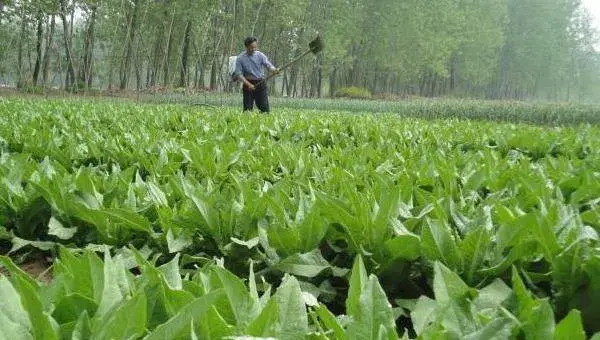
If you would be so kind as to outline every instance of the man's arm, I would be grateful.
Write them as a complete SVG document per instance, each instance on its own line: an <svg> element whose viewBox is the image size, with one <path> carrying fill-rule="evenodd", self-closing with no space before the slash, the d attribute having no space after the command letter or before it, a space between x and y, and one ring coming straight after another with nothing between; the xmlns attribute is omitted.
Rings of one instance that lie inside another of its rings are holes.
<svg viewBox="0 0 600 340"><path fill-rule="evenodd" d="M279 71L279 69L272 65L272 64L269 60L266 55L261 53L263 58L262 64L269 70L274 73L278 73Z"/></svg>
<svg viewBox="0 0 600 340"><path fill-rule="evenodd" d="M235 69L234 78L241 81L251 90L255 88L253 84L248 81L243 75L243 69L241 61L239 57L238 57L236 61L236 65Z"/></svg>

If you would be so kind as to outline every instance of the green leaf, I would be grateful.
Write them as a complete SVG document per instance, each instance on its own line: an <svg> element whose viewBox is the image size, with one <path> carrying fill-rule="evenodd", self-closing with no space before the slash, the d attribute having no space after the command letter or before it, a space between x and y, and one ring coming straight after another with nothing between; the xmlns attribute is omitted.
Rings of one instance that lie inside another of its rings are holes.
<svg viewBox="0 0 600 340"><path fill-rule="evenodd" d="M276 337L280 333L279 320L279 307L275 298L271 298L258 316L258 317L251 322L246 329L246 334L257 337L267 337L271 336Z"/></svg>
<svg viewBox="0 0 600 340"><path fill-rule="evenodd" d="M203 339L209 340L213 339L217 340L225 338L234 334L236 329L230 325L228 325L221 315L220 315L217 310L214 306L209 309L206 315L199 320L199 329Z"/></svg>
<svg viewBox="0 0 600 340"><path fill-rule="evenodd" d="M66 295L56 303L55 309L52 315L56 320L60 324L77 321L81 314L85 312L89 315L94 315L98 307L98 306L94 301L89 299L89 298L78 293Z"/></svg>
<svg viewBox="0 0 600 340"><path fill-rule="evenodd" d="M308 319L304 300L300 286L296 278L292 276L286 276L282 285L278 288L276 293L272 298L277 302L279 319L279 338L286 339L303 339L308 331Z"/></svg>
<svg viewBox="0 0 600 340"><path fill-rule="evenodd" d="M375 275L371 275L368 281L364 286L360 296L358 309L348 313L353 319L348 327L347 334L350 339L379 339L380 328L384 327L387 333L389 339L397 338L395 327L394 313L385 293L381 287Z"/></svg>
<svg viewBox="0 0 600 340"><path fill-rule="evenodd" d="M493 320L482 328L475 332L467 335L463 338L466 340L499 340L508 339L512 338L512 334L513 330L516 326L513 320L506 318L498 318Z"/></svg>
<svg viewBox="0 0 600 340"><path fill-rule="evenodd" d="M314 308L322 324L326 330L331 330L335 336L336 339L340 340L347 339L346 334L342 326L337 320L335 316L328 310L326 306L321 304Z"/></svg>
<svg viewBox="0 0 600 340"><path fill-rule="evenodd" d="M191 237L187 236L184 231L179 231L176 238L174 234L173 228L169 228L167 232L166 237L168 249L170 253L174 253L179 252L192 245L193 241Z"/></svg>
<svg viewBox="0 0 600 340"><path fill-rule="evenodd" d="M148 340L155 340L174 339L179 337L186 333L191 322L198 319L206 314L211 307L215 304L215 302L224 297L224 290L219 289L212 291L206 295L193 300L188 304L179 310L179 312L167 321L159 326L147 336L143 339Z"/></svg>
<svg viewBox="0 0 600 340"><path fill-rule="evenodd" d="M33 332L35 339L46 340L53 340L59 338L57 333L53 328L51 318L44 310L37 291L36 292L37 285L34 287L26 280L19 276L16 276L14 282L14 286L21 297L21 303L28 314L33 327Z"/></svg>
<svg viewBox="0 0 600 340"><path fill-rule="evenodd" d="M259 244L259 237L255 237L247 241L244 241L234 237L232 237L230 238L232 242L239 245L244 246L249 249L251 249L255 247Z"/></svg>
<svg viewBox="0 0 600 340"><path fill-rule="evenodd" d="M12 247L8 253L9 255L27 246L31 246L40 250L47 251L55 248L56 243L47 241L31 241L20 238L15 236L12 240Z"/></svg>
<svg viewBox="0 0 600 340"><path fill-rule="evenodd" d="M220 238L220 222L219 215L218 211L207 202L203 199L199 197L189 188L189 185L184 185L185 193L188 198L193 202L195 207L202 217L204 221L203 221L208 228L209 234L217 239L217 240L222 241Z"/></svg>
<svg viewBox="0 0 600 340"><path fill-rule="evenodd" d="M55 276L60 278L66 289L66 294L78 293L99 305L104 289L104 274L105 266L98 256L92 251L86 250L80 255L76 256L62 246L59 250L59 257L55 260L54 269Z"/></svg>
<svg viewBox="0 0 600 340"><path fill-rule="evenodd" d="M487 309L496 308L509 298L513 292L501 279L495 279L493 282L479 291L479 295L477 297L473 302L480 310Z"/></svg>
<svg viewBox="0 0 600 340"><path fill-rule="evenodd" d="M98 212L103 215L110 221L116 224L120 225L129 229L134 230L150 233L151 235L152 230L150 221L145 217L134 212L126 209L118 208L107 208Z"/></svg>
<svg viewBox="0 0 600 340"><path fill-rule="evenodd" d="M138 292L131 297L125 300L111 313L103 318L103 322L94 322L92 329L92 334L94 338L100 340L123 339L134 339L143 335L146 328L146 298L143 292Z"/></svg>
<svg viewBox="0 0 600 340"><path fill-rule="evenodd" d="M51 217L48 226L49 229L47 234L56 236L60 239L65 240L72 238L76 233L77 232L77 228L76 227L72 228L66 228L57 220L53 217Z"/></svg>
<svg viewBox="0 0 600 340"><path fill-rule="evenodd" d="M537 300L531 297L529 292L523 283L517 271L516 267L513 266L512 275L513 289L517 298L518 304L518 318L523 324L522 328L527 338L538 339L548 339L553 336L555 328L554 314L551 306L547 300Z"/></svg>
<svg viewBox="0 0 600 340"><path fill-rule="evenodd" d="M115 259L111 258L109 250L106 247L105 251L104 264L104 281L101 299L97 310L96 317L102 317L110 311L113 307L117 305L127 296L131 293L131 289L129 281L127 277L128 273L120 256L115 256Z"/></svg>
<svg viewBox="0 0 600 340"><path fill-rule="evenodd" d="M416 235L411 233L407 233L409 234L398 235L391 239L385 242L385 246L388 256L385 260L390 262L399 259L410 261L415 260L421 256L421 239Z"/></svg>
<svg viewBox="0 0 600 340"><path fill-rule="evenodd" d="M410 313L413 326L418 336L423 333L427 327L429 323L435 321L436 316L435 312L437 305L436 301L425 296L421 296L417 301L414 310Z"/></svg>
<svg viewBox="0 0 600 340"><path fill-rule="evenodd" d="M153 182L147 182L148 190L150 196L155 205L159 207L168 207L168 201L164 193L160 188L158 185Z"/></svg>
<svg viewBox="0 0 600 340"><path fill-rule="evenodd" d="M447 303L453 300L459 300L473 296L477 293L465 284L458 275L439 262L434 263L434 277L433 288L436 301L440 303Z"/></svg>
<svg viewBox="0 0 600 340"><path fill-rule="evenodd" d="M427 219L421 233L421 244L424 255L431 261L440 261L450 268L456 269L460 269L461 265L459 252L454 239L450 232L450 227L439 221Z"/></svg>
<svg viewBox="0 0 600 340"><path fill-rule="evenodd" d="M173 259L167 263L157 268L163 275L165 281L169 287L174 290L182 290L182 282L181 275L179 269L179 258L180 254L178 252Z"/></svg>
<svg viewBox="0 0 600 340"><path fill-rule="evenodd" d="M348 296L346 302L346 309L348 315L354 315L359 314L360 309L360 301L361 295L363 288L368 281L368 276L361 256L359 254L355 259L350 278Z"/></svg>
<svg viewBox="0 0 600 340"><path fill-rule="evenodd" d="M72 340L86 340L92 338L91 322L89 317L87 311L84 311L79 317L73 329L72 336Z"/></svg>
<svg viewBox="0 0 600 340"><path fill-rule="evenodd" d="M470 284L474 284L474 274L481 268L492 242L491 233L489 230L483 227L480 227L469 233L460 245L461 254L463 259L465 259L465 267L467 280Z"/></svg>
<svg viewBox="0 0 600 340"><path fill-rule="evenodd" d="M211 267L211 285L215 287L222 287L226 294L229 312L234 316L236 326L240 327L244 327L259 314L260 311L259 306L252 297L248 291L242 280L230 272L222 268L215 266Z"/></svg>
<svg viewBox="0 0 600 340"><path fill-rule="evenodd" d="M567 316L557 325L554 334L554 340L586 340L586 334L582 324L581 313L577 310L571 310Z"/></svg>
<svg viewBox="0 0 600 340"><path fill-rule="evenodd" d="M11 277L20 277L28 282L32 287L39 288L39 283L34 279L22 270L16 265L14 263L8 256L0 256L0 261L9 272Z"/></svg>
<svg viewBox="0 0 600 340"><path fill-rule="evenodd" d="M302 254L295 254L286 258L274 266L273 268L288 274L311 278L315 277L325 270L331 268L331 265L323 257L318 248L308 253Z"/></svg>
<svg viewBox="0 0 600 340"><path fill-rule="evenodd" d="M2 330L0 333L0 340L31 340L35 339L33 327L27 313L24 309L19 294L4 275L0 275L0 329Z"/></svg>

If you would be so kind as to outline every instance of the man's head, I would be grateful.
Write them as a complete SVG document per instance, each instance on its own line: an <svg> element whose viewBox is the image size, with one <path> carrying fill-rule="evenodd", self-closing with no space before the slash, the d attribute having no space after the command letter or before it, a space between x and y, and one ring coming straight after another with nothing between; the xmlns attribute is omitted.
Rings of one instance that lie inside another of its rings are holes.
<svg viewBox="0 0 600 340"><path fill-rule="evenodd" d="M248 37L244 40L244 44L246 48L247 53L251 55L257 50L257 39L254 37Z"/></svg>

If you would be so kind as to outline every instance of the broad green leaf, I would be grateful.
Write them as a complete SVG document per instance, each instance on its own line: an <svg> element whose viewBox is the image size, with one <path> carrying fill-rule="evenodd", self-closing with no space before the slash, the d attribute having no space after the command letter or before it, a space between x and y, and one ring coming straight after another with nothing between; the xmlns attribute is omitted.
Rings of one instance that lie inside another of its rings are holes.
<svg viewBox="0 0 600 340"><path fill-rule="evenodd" d="M331 330L335 336L335 339L342 340L347 338L346 334L342 326L337 320L335 316L328 310L326 306L321 304L314 308L325 330Z"/></svg>
<svg viewBox="0 0 600 340"><path fill-rule="evenodd" d="M437 305L436 301L429 298L425 296L421 296L417 301L414 310L410 313L413 326L415 330L418 335L422 334L427 327L430 322L434 322L436 317L435 312Z"/></svg>
<svg viewBox="0 0 600 340"><path fill-rule="evenodd" d="M513 266L512 275L513 289L517 298L518 304L518 312L517 317L523 324L522 328L527 338L536 339L548 339L553 336L555 328L554 314L551 306L547 300L537 300L531 297L529 292L523 283L517 271L516 267Z"/></svg>
<svg viewBox="0 0 600 340"><path fill-rule="evenodd" d="M61 247L59 250L59 256L54 265L54 272L56 277L61 277L66 289L66 294L78 293L97 304L101 301L104 289L104 273L105 265L95 253L89 250L85 250L81 255L75 255L65 248Z"/></svg>
<svg viewBox="0 0 600 340"><path fill-rule="evenodd" d="M215 287L222 287L224 290L226 295L230 313L234 316L236 326L240 327L244 327L259 314L260 308L248 291L242 280L240 279L230 272L222 268L215 266L211 267L211 284Z"/></svg>
<svg viewBox="0 0 600 340"><path fill-rule="evenodd" d="M241 240L234 237L231 237L231 241L239 245L244 246L249 249L251 249L258 245L259 243L259 237L256 237L246 241Z"/></svg>
<svg viewBox="0 0 600 340"><path fill-rule="evenodd" d="M93 338L98 340L127 339L138 338L144 334L146 327L146 298L143 292L138 292L131 297L125 300L114 309L111 314L103 318L102 322L96 320L92 328Z"/></svg>
<svg viewBox="0 0 600 340"><path fill-rule="evenodd" d="M110 257L110 252L106 248L104 259L104 281L102 295L98 308L96 316L101 318L110 311L113 307L117 305L127 296L131 293L131 287L127 275L128 275L121 257L117 255L114 259Z"/></svg>
<svg viewBox="0 0 600 340"><path fill-rule="evenodd" d="M192 191L192 189L188 189L188 185L183 186L186 190L185 195L193 202L197 210L200 214L203 219L203 221L208 228L209 233L220 241L222 241L220 237L220 220L218 211L213 207L205 200L201 198Z"/></svg>
<svg viewBox="0 0 600 340"><path fill-rule="evenodd" d="M303 339L308 331L308 320L306 308L299 283L295 277L291 276L286 276L283 283L272 298L277 302L278 309L279 337L285 339Z"/></svg>
<svg viewBox="0 0 600 340"><path fill-rule="evenodd" d="M118 208L109 208L98 211L103 215L110 221L132 230L143 231L151 234L152 230L150 221L145 217L134 212L126 209Z"/></svg>
<svg viewBox="0 0 600 340"><path fill-rule="evenodd" d="M57 220L53 217L51 217L48 225L49 231L48 229L48 234L56 236L60 239L65 240L72 238L76 233L77 232L77 228L76 227L72 228L65 228L60 221Z"/></svg>
<svg viewBox="0 0 600 340"><path fill-rule="evenodd" d="M512 338L513 329L515 328L515 324L512 319L504 318L499 318L493 320L482 328L475 332L467 335L463 338L466 340L499 340L508 339Z"/></svg>
<svg viewBox="0 0 600 340"><path fill-rule="evenodd" d="M86 340L92 338L92 330L91 321L86 310L79 317L73 329L72 336L71 340Z"/></svg>
<svg viewBox="0 0 600 340"><path fill-rule="evenodd" d="M361 292L359 302L359 309L347 314L353 318L353 320L348 327L347 334L349 339L379 339L380 329L383 326L387 332L387 339L397 339L397 335L395 329L394 313L385 293L379 284L376 276L371 275L368 282L366 283Z"/></svg>
<svg viewBox="0 0 600 340"><path fill-rule="evenodd" d="M368 282L368 275L361 256L357 255L355 259L351 274L349 285L348 295L346 301L346 309L348 315L354 315L359 314L361 309L360 304L361 295L363 288Z"/></svg>
<svg viewBox="0 0 600 340"><path fill-rule="evenodd" d="M153 202L159 207L168 207L168 201L164 193L157 184L156 184L152 182L147 182L148 190L150 196Z"/></svg>
<svg viewBox="0 0 600 340"><path fill-rule="evenodd" d="M471 284L474 284L474 276L479 269L481 268L491 244L492 243L491 232L487 229L483 227L480 227L475 230L470 232L462 242L460 246L461 256L464 260L464 268L466 272L467 281Z"/></svg>
<svg viewBox="0 0 600 340"><path fill-rule="evenodd" d="M272 336L277 337L281 330L279 319L279 308L276 298L271 298L262 310L258 317L251 322L246 329L246 334L257 337L267 337Z"/></svg>
<svg viewBox="0 0 600 340"><path fill-rule="evenodd" d="M40 250L47 251L55 248L57 243L46 241L32 241L23 239L16 236L12 238L12 247L8 253L9 255L27 246L31 246Z"/></svg>
<svg viewBox="0 0 600 340"><path fill-rule="evenodd" d="M410 261L416 260L417 258L421 256L421 239L417 235L410 233L406 233L408 234L398 235L389 240L385 242L385 246L388 256L385 260L390 262L399 259Z"/></svg>
<svg viewBox="0 0 600 340"><path fill-rule="evenodd" d="M309 253L301 254L295 254L284 259L276 265L273 268L289 274L299 276L311 278L316 276L325 270L331 268L331 265L323 257L318 248Z"/></svg>
<svg viewBox="0 0 600 340"><path fill-rule="evenodd" d="M0 274L0 330L1 328L0 337L1 340L18 340L35 339L33 327L28 315L25 310L18 292L14 288L6 277Z"/></svg>
<svg viewBox="0 0 600 340"><path fill-rule="evenodd" d="M89 298L78 293L74 293L66 295L56 303L55 309L52 315L56 320L60 324L77 321L81 314L85 312L89 315L94 315L98 307L98 306L94 301L89 299Z"/></svg>
<svg viewBox="0 0 600 340"><path fill-rule="evenodd" d="M450 270L440 262L436 262L434 265L434 278L433 287L435 298L438 303L447 303L453 300L459 300L471 297L476 294L474 290L467 286L457 274Z"/></svg>
<svg viewBox="0 0 600 340"><path fill-rule="evenodd" d="M439 221L427 219L425 224L421 233L421 248L425 256L431 261L440 261L450 268L459 269L461 266L460 254L455 241L448 226Z"/></svg>
<svg viewBox="0 0 600 340"><path fill-rule="evenodd" d="M476 326L472 313L471 304L471 298L476 295L476 291L468 287L460 278L457 274L451 271L440 262L436 262L434 266L434 277L433 288L439 312L438 319L447 330L452 334L456 336L461 336L476 331Z"/></svg>
<svg viewBox="0 0 600 340"><path fill-rule="evenodd" d="M220 289L212 291L206 295L199 298L196 298L179 310L179 312L167 321L159 326L143 339L148 340L154 340L175 339L181 336L187 331L190 324L193 320L197 320L205 315L214 304L217 301L224 296L224 290Z"/></svg>
<svg viewBox="0 0 600 340"><path fill-rule="evenodd" d="M480 310L485 309L496 308L509 298L513 292L501 279L495 279L492 283L480 290L478 296L473 302Z"/></svg>
<svg viewBox="0 0 600 340"><path fill-rule="evenodd" d="M166 235L167 245L170 253L174 253L179 252L192 245L193 243L192 238L186 235L185 232L181 231L178 232L177 236L174 235L174 228L169 228Z"/></svg>
<svg viewBox="0 0 600 340"><path fill-rule="evenodd" d="M16 265L14 263L8 256L0 256L0 263L3 264L10 274L11 277L19 277L27 281L29 284L37 289L40 284Z"/></svg>
<svg viewBox="0 0 600 340"><path fill-rule="evenodd" d="M586 340L586 335L582 322L581 317L581 313L577 310L571 310L567 316L562 320L560 322L556 327L554 335L554 340Z"/></svg>
<svg viewBox="0 0 600 340"><path fill-rule="evenodd" d="M19 293L23 307L28 314L32 324L34 337L35 339L46 340L52 340L60 338L52 325L51 317L44 310L36 289L38 286L33 286L26 280L19 276L14 278L14 286Z"/></svg>
<svg viewBox="0 0 600 340"><path fill-rule="evenodd" d="M164 276L165 281L171 289L176 290L182 290L182 282L181 275L179 271L179 253L177 253L173 259L167 263L157 268Z"/></svg>
<svg viewBox="0 0 600 340"><path fill-rule="evenodd" d="M202 338L207 340L216 339L214 340L222 339L229 336L234 335L235 331L234 326L228 325L221 315L220 315L217 310L214 306L208 310L206 315L198 320L198 329L201 331L197 332L202 335Z"/></svg>

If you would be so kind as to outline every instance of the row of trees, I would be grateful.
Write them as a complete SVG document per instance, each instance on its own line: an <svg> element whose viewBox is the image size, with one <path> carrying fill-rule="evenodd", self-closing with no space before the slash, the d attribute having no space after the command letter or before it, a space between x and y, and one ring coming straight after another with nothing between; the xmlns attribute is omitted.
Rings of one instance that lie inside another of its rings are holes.
<svg viewBox="0 0 600 340"><path fill-rule="evenodd" d="M593 48L598 41L589 16L578 0L238 0L0 0L0 82L20 86L55 86L73 90L169 87L190 87L228 90L233 88L226 71L229 57L243 50L242 39L248 35L257 35L262 49L276 65L281 65L308 48L308 42L320 33L326 45L323 53L306 58L283 72L274 85L277 92L285 95L313 97L331 95L340 87L359 86L381 94L402 94L426 96L459 96L498 99L536 99L570 101L600 100L600 53Z"/></svg>

